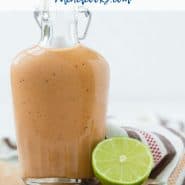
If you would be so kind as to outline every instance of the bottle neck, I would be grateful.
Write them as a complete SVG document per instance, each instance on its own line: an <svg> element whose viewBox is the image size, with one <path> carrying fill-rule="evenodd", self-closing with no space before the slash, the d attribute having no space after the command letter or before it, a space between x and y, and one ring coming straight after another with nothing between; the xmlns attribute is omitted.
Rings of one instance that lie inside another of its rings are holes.
<svg viewBox="0 0 185 185"><path fill-rule="evenodd" d="M75 46L78 42L77 36L77 32L75 22L74 17L72 12L67 10L62 12L61 11L57 11L53 12L45 11L42 12L41 25L41 39L39 43L42 47L53 48L64 48L71 47Z"/></svg>

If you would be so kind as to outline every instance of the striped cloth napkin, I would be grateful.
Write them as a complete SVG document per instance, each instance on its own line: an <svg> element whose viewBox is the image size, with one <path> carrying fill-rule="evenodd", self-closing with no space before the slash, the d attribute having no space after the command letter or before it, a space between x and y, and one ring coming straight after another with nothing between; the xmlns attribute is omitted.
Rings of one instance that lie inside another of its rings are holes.
<svg viewBox="0 0 185 185"><path fill-rule="evenodd" d="M154 161L154 166L152 172L150 176L150 180L145 184L150 185L185 185L185 139L184 132L182 132L182 128L185 128L185 124L181 121L169 121L165 119L154 117L151 119L147 118L139 119L134 123L129 123L129 124L119 121L113 117L108 119L107 124L107 137L121 136L125 136L130 137L136 139L149 146L153 155Z"/></svg>

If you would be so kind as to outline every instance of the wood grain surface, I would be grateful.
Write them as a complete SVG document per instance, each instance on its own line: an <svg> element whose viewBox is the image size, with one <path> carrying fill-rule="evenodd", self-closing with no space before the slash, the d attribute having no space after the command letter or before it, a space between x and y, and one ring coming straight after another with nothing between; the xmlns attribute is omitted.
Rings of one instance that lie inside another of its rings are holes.
<svg viewBox="0 0 185 185"><path fill-rule="evenodd" d="M19 173L18 167L14 164L10 164L7 162L0 162L0 185L24 185L24 184L21 179Z"/></svg>

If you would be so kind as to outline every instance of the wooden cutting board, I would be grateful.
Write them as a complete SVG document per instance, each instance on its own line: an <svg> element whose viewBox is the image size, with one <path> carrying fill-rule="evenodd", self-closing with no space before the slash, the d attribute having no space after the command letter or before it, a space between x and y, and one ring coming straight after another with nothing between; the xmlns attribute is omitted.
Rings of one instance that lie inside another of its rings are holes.
<svg viewBox="0 0 185 185"><path fill-rule="evenodd" d="M15 164L11 164L7 162L0 162L0 185L24 185L24 184L21 179L19 173L18 168Z"/></svg>
<svg viewBox="0 0 185 185"><path fill-rule="evenodd" d="M0 185L25 185L21 179L20 176L18 168L18 166L14 164L11 164L7 162L0 162ZM151 180L147 181L144 185L150 185L150 184L154 185L158 185L158 183L156 183L153 181L149 181Z"/></svg>

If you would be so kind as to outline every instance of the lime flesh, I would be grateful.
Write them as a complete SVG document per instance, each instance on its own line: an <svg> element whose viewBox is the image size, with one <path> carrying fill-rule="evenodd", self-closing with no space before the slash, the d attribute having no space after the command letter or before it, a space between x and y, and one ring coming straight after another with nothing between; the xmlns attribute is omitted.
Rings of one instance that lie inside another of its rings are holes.
<svg viewBox="0 0 185 185"><path fill-rule="evenodd" d="M92 157L92 164L95 175L100 181L103 185L140 185L147 179L150 174L153 167L153 158L149 148L147 146L136 140L125 137L115 137L103 141L96 146L93 152Z"/></svg>

